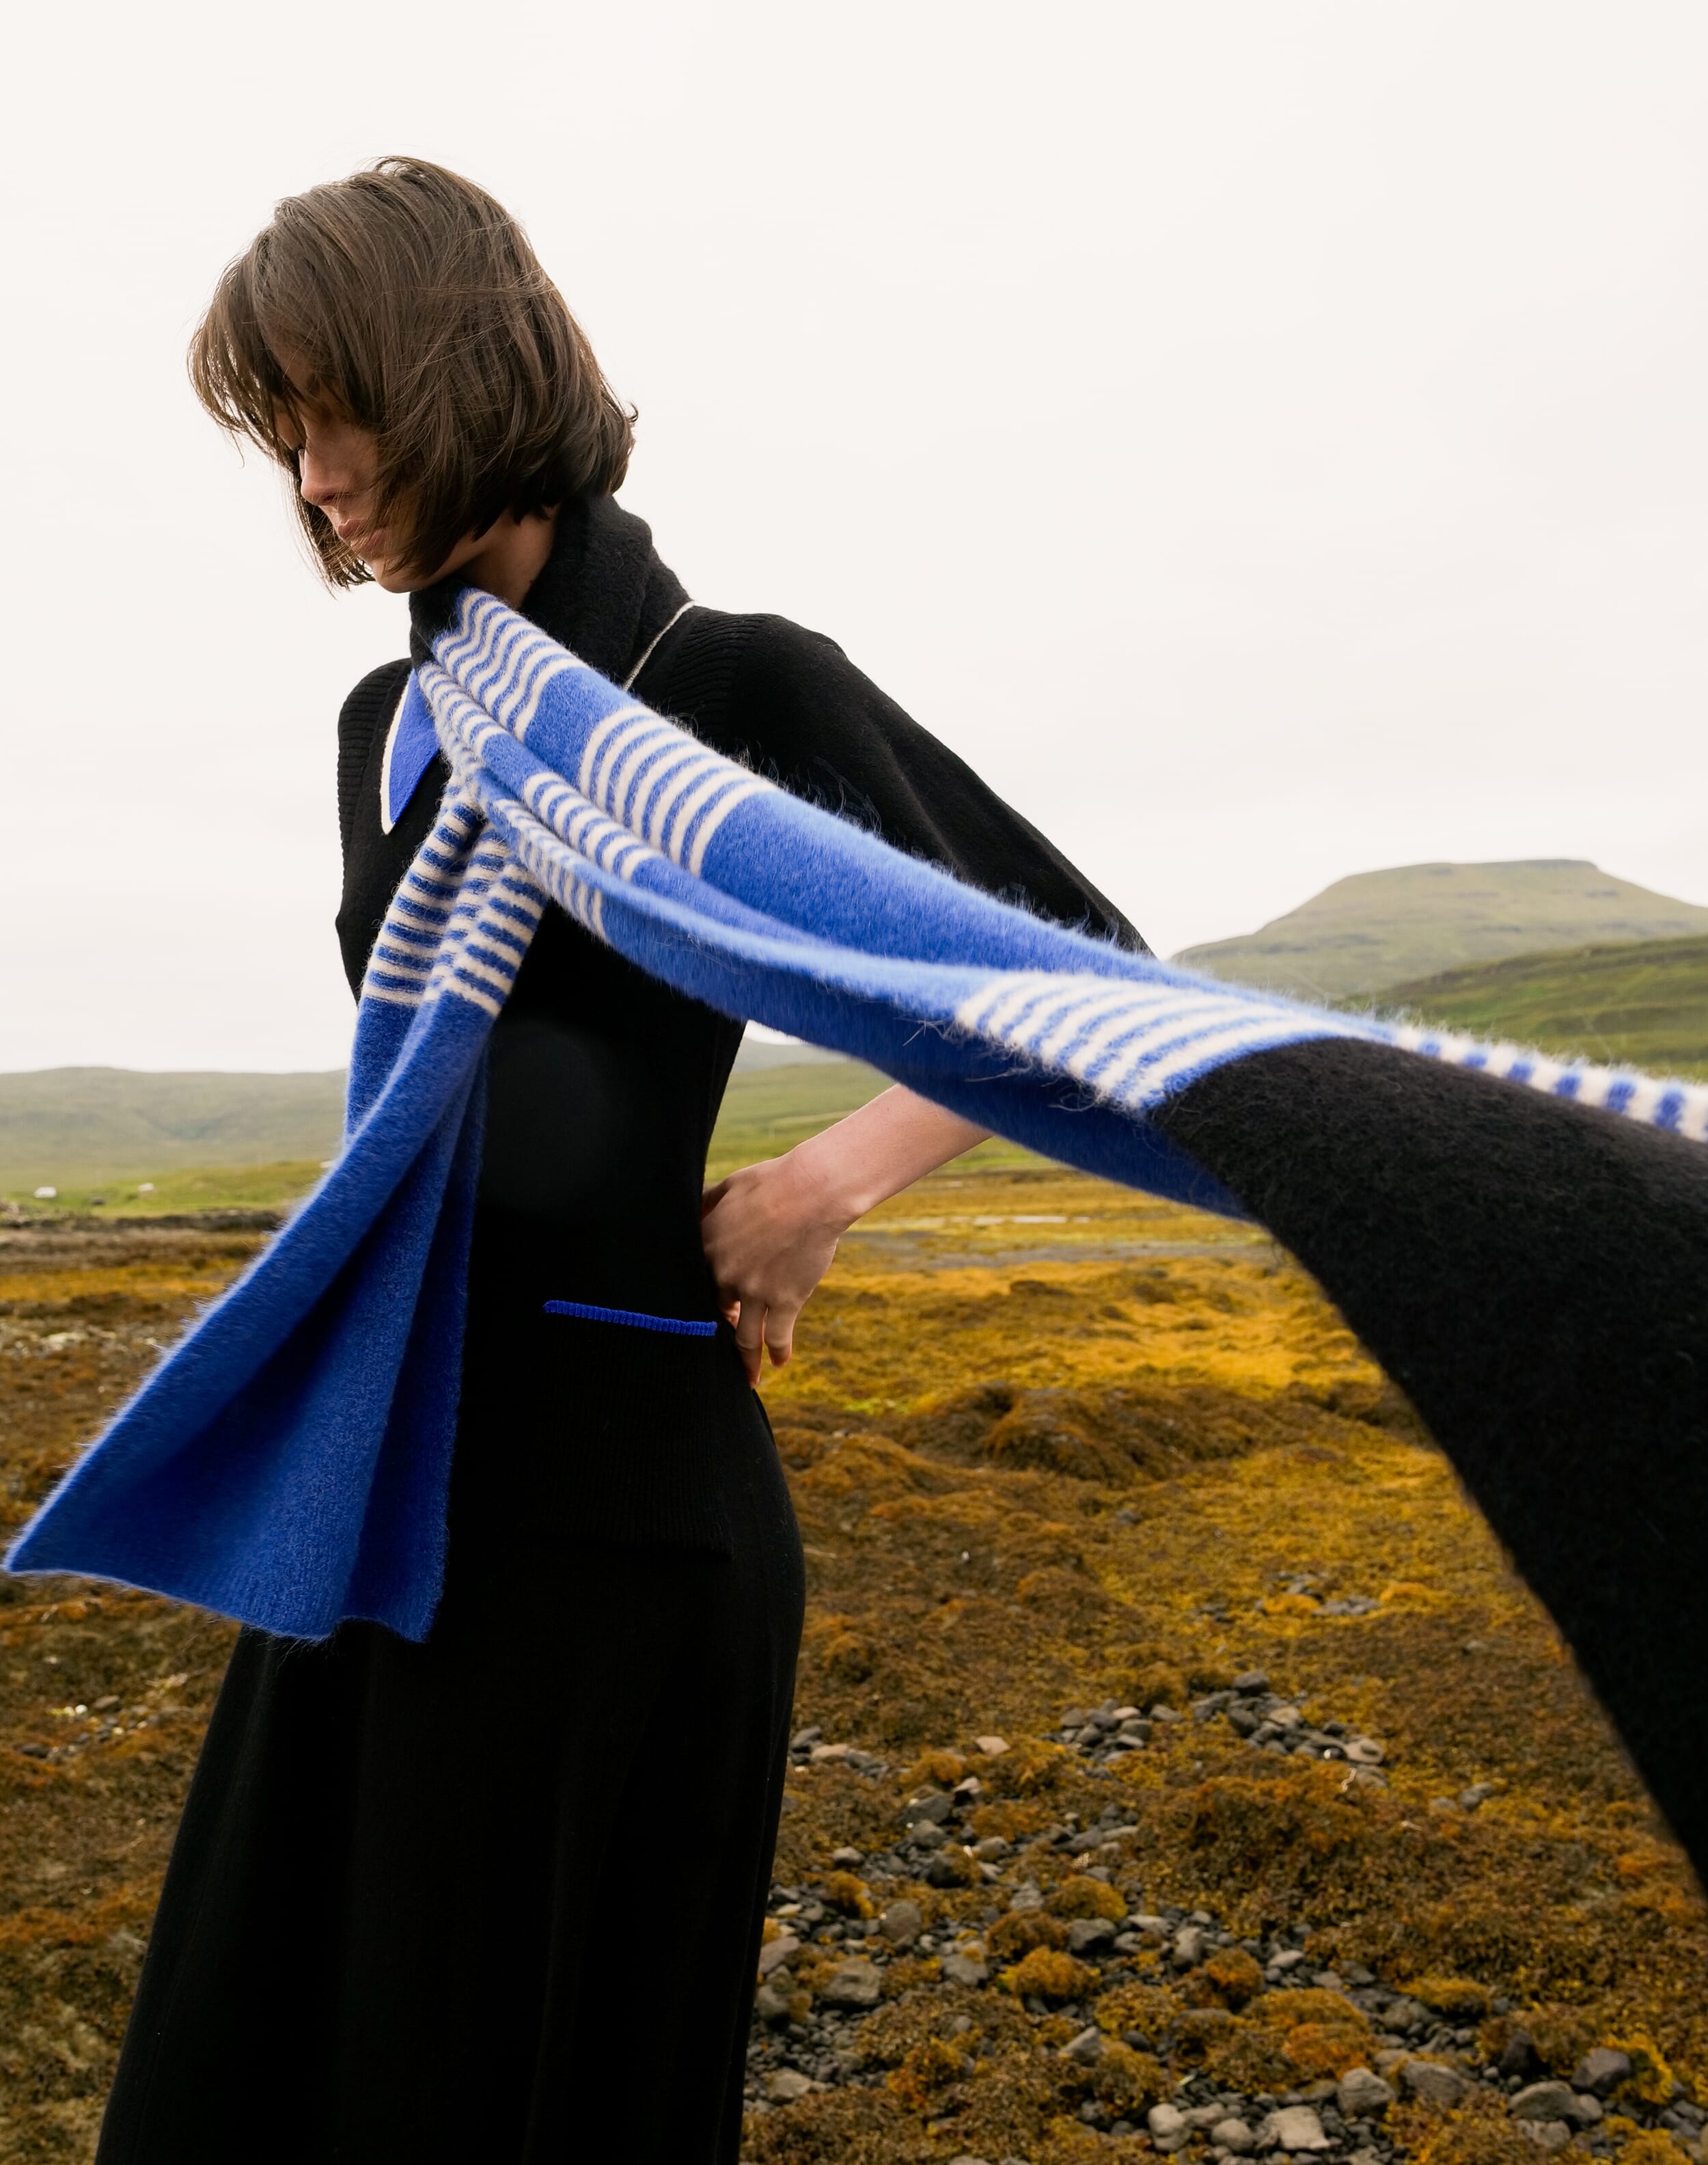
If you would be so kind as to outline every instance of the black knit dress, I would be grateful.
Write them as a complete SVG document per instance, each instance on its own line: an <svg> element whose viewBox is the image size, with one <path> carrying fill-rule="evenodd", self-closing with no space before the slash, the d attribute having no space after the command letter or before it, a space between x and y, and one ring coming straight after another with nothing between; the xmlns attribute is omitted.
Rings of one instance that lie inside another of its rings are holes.
<svg viewBox="0 0 1708 2165"><path fill-rule="evenodd" d="M744 2046L782 1781L803 1595L800 1543L767 1424L730 1333L669 1335L545 1314L549 1298L694 1320L717 1314L698 1225L704 1156L743 1025L657 985L551 909L494 1033L444 1600L423 1645L357 1623L314 1645L244 1630L234 1652L187 1804L103 2130L98 2165L728 2165L738 2155ZM691 608L641 524L606 498L570 504L525 612L604 672L719 748L988 890L1138 945L1131 928L1045 841L820 638L780 619ZM341 715L339 793L346 878L338 930L354 988L392 890L432 823L445 773L436 762L391 832L381 817L385 745L409 663L366 677ZM414 603L418 648L436 599Z"/></svg>

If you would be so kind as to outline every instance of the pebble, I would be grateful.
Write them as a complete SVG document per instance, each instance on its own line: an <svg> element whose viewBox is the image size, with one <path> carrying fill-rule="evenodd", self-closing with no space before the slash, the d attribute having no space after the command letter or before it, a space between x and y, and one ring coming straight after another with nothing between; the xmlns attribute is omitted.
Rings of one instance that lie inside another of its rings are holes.
<svg viewBox="0 0 1708 2165"><path fill-rule="evenodd" d="M1461 2102L1470 2086L1469 2078L1456 2069L1432 2061L1408 2058L1400 2068L1401 2080L1407 2089L1422 2102L1443 2111L1451 2110Z"/></svg>
<svg viewBox="0 0 1708 2165"><path fill-rule="evenodd" d="M1160 2103L1150 2108L1147 2115L1147 2125L1152 2136L1160 2141L1176 2136L1184 2136L1186 2131L1185 2113L1179 2108L1169 2103Z"/></svg>
<svg viewBox="0 0 1708 2165"><path fill-rule="evenodd" d="M1347 2119L1369 2117L1380 2114L1395 2100L1395 2092L1390 2084L1369 2068L1359 2067L1349 2070L1341 2078L1336 2092L1338 2111Z"/></svg>
<svg viewBox="0 0 1708 2165"><path fill-rule="evenodd" d="M1603 2098L1632 2073L1632 2062L1627 2054L1615 2048L1596 2047L1585 2055L1572 2075L1572 2086L1575 2091L1591 2093Z"/></svg>
<svg viewBox="0 0 1708 2165"><path fill-rule="evenodd" d="M943 1958L940 1965L941 1974L946 1981L965 1987L974 1988L984 1985L989 1979L989 1967L985 1962L964 1954L953 1953Z"/></svg>
<svg viewBox="0 0 1708 2165"><path fill-rule="evenodd" d="M1308 2105L1285 2106L1268 2115L1258 2132L1257 2140L1259 2147L1278 2147L1290 2152L1322 2151L1332 2147L1317 2112Z"/></svg>
<svg viewBox="0 0 1708 2165"><path fill-rule="evenodd" d="M794 2102L818 2087L810 2078L792 2068L784 2068L770 2074L765 2080L765 2094L770 2101L777 2103Z"/></svg>
<svg viewBox="0 0 1708 2165"><path fill-rule="evenodd" d="M1527 2119L1521 2122L1522 2131L1548 2155L1566 2148L1571 2141L1572 2129L1564 2120L1542 2120Z"/></svg>
<svg viewBox="0 0 1708 2165"><path fill-rule="evenodd" d="M1577 2107L1576 2095L1567 2083L1556 2080L1545 2080L1529 2084L1511 2096L1508 2109L1512 2116L1521 2120L1569 2120L1575 2116Z"/></svg>
<svg viewBox="0 0 1708 2165"><path fill-rule="evenodd" d="M909 1899L901 1899L888 1905L881 1914L879 1922L880 1935L893 1946L902 1948L911 1946L918 1937L922 1928L922 1915L918 1904Z"/></svg>
<svg viewBox="0 0 1708 2165"><path fill-rule="evenodd" d="M1082 2030L1060 2050L1060 2056L1082 2065L1094 2065L1101 2057L1104 2049L1104 2039L1101 2032L1093 2025Z"/></svg>
<svg viewBox="0 0 1708 2165"><path fill-rule="evenodd" d="M1075 1920L1069 1925L1068 1952L1077 1957L1105 1952L1112 1947L1116 1937L1116 1925L1108 1920L1097 1918Z"/></svg>
<svg viewBox="0 0 1708 2165"><path fill-rule="evenodd" d="M1175 1938L1171 1958L1175 1967L1184 1970L1196 1967L1204 1960L1206 1935L1201 1926L1190 1925L1181 1928Z"/></svg>
<svg viewBox="0 0 1708 2165"><path fill-rule="evenodd" d="M1211 2142L1233 2155L1245 2155L1255 2147L1255 2136L1247 2122L1237 2115L1220 2118L1212 2124L1209 2131Z"/></svg>
<svg viewBox="0 0 1708 2165"><path fill-rule="evenodd" d="M820 1997L829 2006L865 2009L876 2005L881 1994L882 1975L876 1965L865 1957L856 1957L838 1966L822 1989Z"/></svg>
<svg viewBox="0 0 1708 2165"><path fill-rule="evenodd" d="M761 1946L757 1971L761 1980L767 1978L775 1971L788 1963L799 1951L801 1941L795 1935L785 1932Z"/></svg>

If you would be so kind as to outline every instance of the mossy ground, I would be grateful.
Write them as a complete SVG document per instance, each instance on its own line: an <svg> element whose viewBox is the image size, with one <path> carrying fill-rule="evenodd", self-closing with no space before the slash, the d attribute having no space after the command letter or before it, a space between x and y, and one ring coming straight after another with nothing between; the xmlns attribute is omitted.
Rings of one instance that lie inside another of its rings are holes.
<svg viewBox="0 0 1708 2165"><path fill-rule="evenodd" d="M778 1877L825 1883L843 1843L868 1852L892 1839L904 1781L994 1730L1012 1748L989 1762L978 1830L1017 1842L1055 1919L1079 1910L1065 1859L1031 1841L1072 1811L1093 1818L1117 1795L1133 1836L1117 1877L1128 1899L1202 1904L1242 1936L1308 1921L1322 1963L1365 1963L1390 1981L1448 1980L1523 2010L1546 2004L1563 2043L1645 2036L1693 2091L1708 2083L1708 1912L1562 1646L1410 1414L1309 1282L1260 1235L1048 1169L984 1166L928 1181L857 1229L803 1321L798 1358L765 1386L807 1546L811 1598L796 1715L906 1771L876 1782L833 1764L791 1774ZM229 1637L228 1627L148 1597L38 1580L0 1585L0 2159L88 2159L166 1848ZM752 2121L749 2153L764 2165L1027 2155L1041 2165L1135 2155L1143 2138L1098 2136L1068 2117L1101 2082L1114 2111L1139 2110L1164 2071L1125 2047L1089 2072L1055 2057L1067 2020L1001 1989L949 1986L928 1959L889 1965L886 2000L860 2034L877 2085L810 2094ZM239 1235L0 1235L0 1502L13 1525L183 1321L254 1246ZM1385 1741L1387 1790L1348 1786L1343 1768L1262 1757L1219 1722L1167 1725L1112 1778L1041 1740L1076 1701L1186 1697L1259 1667L1308 1706ZM1361 2043L1343 2006L1277 2012L1274 1992L1245 2009L1238 1968L1189 1987L1139 1964L1129 1984L1183 2052L1269 2080L1332 2069ZM1505 2157L1510 2130L1469 2119L1418 2125L1411 2146L1443 2160ZM919 1889L937 1919L973 1916L981 1890ZM1475 1813L1437 1806L1476 1783L1494 1792ZM1362 1615L1327 1613L1352 1594L1374 1604Z"/></svg>

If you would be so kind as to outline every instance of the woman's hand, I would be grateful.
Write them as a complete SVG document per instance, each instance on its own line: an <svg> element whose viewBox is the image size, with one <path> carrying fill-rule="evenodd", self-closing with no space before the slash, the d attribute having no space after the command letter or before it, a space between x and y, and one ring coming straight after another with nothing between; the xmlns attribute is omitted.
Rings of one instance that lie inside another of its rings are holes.
<svg viewBox="0 0 1708 2165"><path fill-rule="evenodd" d="M791 1358L795 1320L833 1261L840 1235L852 1219L792 1151L781 1158L744 1167L706 1189L702 1202L702 1238L726 1318L734 1327L751 1384L758 1384L765 1348L775 1367Z"/></svg>
<svg viewBox="0 0 1708 2165"><path fill-rule="evenodd" d="M797 1316L832 1262L842 1233L861 1214L928 1172L984 1140L988 1132L897 1086L780 1158L743 1168L706 1189L702 1201L702 1239L726 1317L735 1329L750 1383L758 1384L766 1351L775 1367L787 1362Z"/></svg>

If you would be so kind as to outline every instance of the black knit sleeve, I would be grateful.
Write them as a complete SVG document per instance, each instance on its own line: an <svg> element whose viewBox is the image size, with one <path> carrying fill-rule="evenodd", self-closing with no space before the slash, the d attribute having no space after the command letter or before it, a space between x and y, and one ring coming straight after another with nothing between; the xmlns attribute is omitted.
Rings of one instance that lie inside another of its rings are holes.
<svg viewBox="0 0 1708 2165"><path fill-rule="evenodd" d="M1141 952L1146 946L1133 925L1035 827L996 795L963 761L918 724L859 670L833 641L777 617L752 619L731 682L723 728L757 767L797 794L876 832L892 845L934 863L988 893Z"/></svg>
<svg viewBox="0 0 1708 2165"><path fill-rule="evenodd" d="M349 853L355 811L360 791L378 736L388 724L408 677L411 664L406 658L381 665L364 677L346 698L339 714L337 790L340 840L346 858Z"/></svg>

